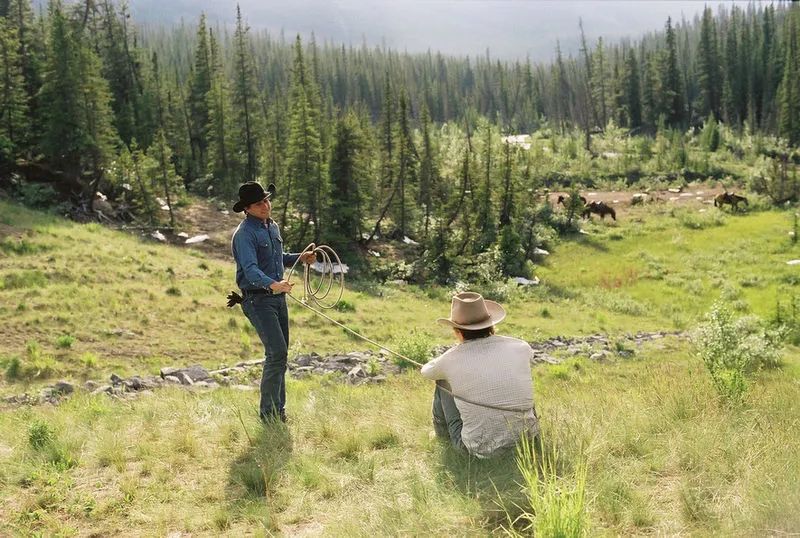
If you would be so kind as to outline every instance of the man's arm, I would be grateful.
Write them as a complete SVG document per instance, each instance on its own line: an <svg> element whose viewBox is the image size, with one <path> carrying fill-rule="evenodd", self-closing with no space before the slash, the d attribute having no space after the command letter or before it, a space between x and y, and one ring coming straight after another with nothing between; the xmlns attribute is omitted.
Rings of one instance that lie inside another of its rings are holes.
<svg viewBox="0 0 800 538"><path fill-rule="evenodd" d="M425 377L432 380L439 380L446 379L441 367L441 362L442 356L437 358L430 361L421 367L421 374Z"/></svg>
<svg viewBox="0 0 800 538"><path fill-rule="evenodd" d="M237 262L242 268L246 281L255 288L268 288L276 281L269 277L259 268L257 263L256 244L254 236L249 232L240 229L233 237L233 248L234 256Z"/></svg>

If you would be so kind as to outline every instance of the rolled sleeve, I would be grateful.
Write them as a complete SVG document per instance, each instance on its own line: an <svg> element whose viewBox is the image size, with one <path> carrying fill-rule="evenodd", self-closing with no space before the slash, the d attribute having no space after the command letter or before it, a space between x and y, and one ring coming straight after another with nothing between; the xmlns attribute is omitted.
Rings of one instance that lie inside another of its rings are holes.
<svg viewBox="0 0 800 538"><path fill-rule="evenodd" d="M233 236L233 244L234 256L241 268L243 272L246 283L255 288L268 288L275 280L267 276L259 267L257 261L256 244L256 240L252 233L246 230L241 230Z"/></svg>

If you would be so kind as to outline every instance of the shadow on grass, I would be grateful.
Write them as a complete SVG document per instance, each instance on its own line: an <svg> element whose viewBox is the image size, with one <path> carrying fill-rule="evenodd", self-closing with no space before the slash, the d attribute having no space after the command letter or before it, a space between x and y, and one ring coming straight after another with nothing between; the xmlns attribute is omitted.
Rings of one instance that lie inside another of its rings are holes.
<svg viewBox="0 0 800 538"><path fill-rule="evenodd" d="M601 252L608 252L609 250L608 246L602 241L596 239L590 236L587 236L579 233L576 237L576 242L580 244Z"/></svg>
<svg viewBox="0 0 800 538"><path fill-rule="evenodd" d="M269 500L274 493L284 469L291 457L292 449L292 440L288 428L279 422L259 426L256 431L248 431L249 446L234 460L229 469L229 476L227 492L229 503L233 506L253 501Z"/></svg>
<svg viewBox="0 0 800 538"><path fill-rule="evenodd" d="M507 527L526 509L526 498L522 486L522 476L517 466L514 448L508 449L490 459L481 459L471 456L447 446L442 449L442 464L440 479L452 485L463 495L477 501L481 508L481 518L488 531L493 531L502 526Z"/></svg>

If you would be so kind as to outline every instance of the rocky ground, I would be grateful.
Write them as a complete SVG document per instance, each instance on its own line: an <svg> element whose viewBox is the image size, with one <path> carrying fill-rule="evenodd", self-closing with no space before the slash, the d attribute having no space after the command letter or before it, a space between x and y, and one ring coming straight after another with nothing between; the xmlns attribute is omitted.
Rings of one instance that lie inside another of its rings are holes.
<svg viewBox="0 0 800 538"><path fill-rule="evenodd" d="M261 372L262 359L239 362L233 366L212 370L196 365L181 368L167 367L161 368L159 376L133 376L125 379L113 373L107 381L90 380L79 386L67 381L60 381L44 388L39 393L26 393L10 396L0 400L0 407L16 407L24 405L57 404L74 393L81 391L93 394L105 394L114 398L127 399L149 394L162 387L169 386L183 387L189 390L210 390L223 386L228 386L240 390L257 390ZM297 356L289 364L289 372L293 377L300 378L312 375L326 375L345 383L356 385L383 382L388 376L400 373L403 369L386 351L353 352L322 357L315 353ZM592 335L581 337L559 337L537 342L529 342L533 350L532 364L548 363L557 364L570 357L585 357L593 361L601 362L614 357L630 357L635 355L638 348L645 343L670 336L683 337L684 333L664 332L649 332L613 338L603 335ZM435 349L436 354L442 353L446 348Z"/></svg>

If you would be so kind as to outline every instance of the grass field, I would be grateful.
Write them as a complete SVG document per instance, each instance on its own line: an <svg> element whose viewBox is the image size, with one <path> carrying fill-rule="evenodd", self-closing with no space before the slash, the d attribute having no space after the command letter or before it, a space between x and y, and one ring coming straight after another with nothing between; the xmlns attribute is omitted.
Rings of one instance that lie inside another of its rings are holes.
<svg viewBox="0 0 800 538"><path fill-rule="evenodd" d="M465 458L429 438L430 385L412 371L379 385L351 387L328 378L289 381L289 427L261 427L255 417L257 393L225 389L209 392L166 389L130 402L79 394L60 405L0 411L0 535L165 535L175 532L197 535L476 535L523 530L531 504L512 456L488 462ZM552 482L565 492L581 483L580 468L585 468L585 521L588 535L780 535L800 531L799 401L800 365L795 348L784 350L782 367L755 373L744 406L725 406L717 397L705 371L686 339L668 338L647 345L631 358L615 357L602 365L582 357L534 369L535 398L543 423L545 452L559 454ZM161 366L199 363L214 367L259 355L258 340L239 310L224 309L224 297L232 285L232 262L194 251L156 244L94 225L78 225L0 201L0 395L24 392L54 379L98 379L110 374L155 373ZM797 266L786 265L800 250L791 240L792 214L775 210L725 216L713 209L650 207L630 209L616 224L597 222L583 226L589 234L562 241L537 271L544 285L531 290L500 287L509 313L499 332L532 340L558 335L692 329L715 300L723 299L741 313L773 317L779 296L784 303L800 283ZM450 335L433 322L448 312L450 289L397 287L355 282L344 296L351 308L334 316L383 343L400 345L408 328L429 343L449 343ZM361 350L369 346L293 305L292 353ZM15 358L27 375L13 379L3 374Z"/></svg>

